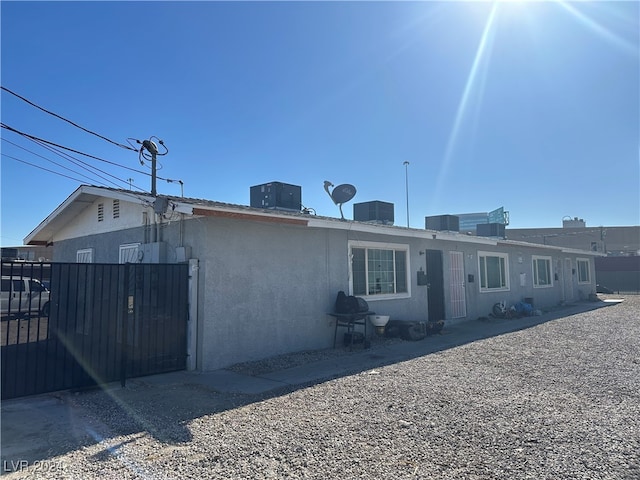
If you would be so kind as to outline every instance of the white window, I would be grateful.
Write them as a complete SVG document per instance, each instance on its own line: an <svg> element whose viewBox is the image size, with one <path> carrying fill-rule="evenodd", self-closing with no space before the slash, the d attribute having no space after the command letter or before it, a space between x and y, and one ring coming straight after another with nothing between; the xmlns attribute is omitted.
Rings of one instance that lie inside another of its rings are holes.
<svg viewBox="0 0 640 480"><path fill-rule="evenodd" d="M119 199L114 199L113 202L113 217L114 219L118 219L120 216L120 203Z"/></svg>
<svg viewBox="0 0 640 480"><path fill-rule="evenodd" d="M478 256L480 283L480 292L499 291L505 291L509 290L509 270L508 255L503 253L483 252L478 252Z"/></svg>
<svg viewBox="0 0 640 480"><path fill-rule="evenodd" d="M590 276L590 263L588 259L582 258L577 258L578 282L580 284L584 284L591 283Z"/></svg>
<svg viewBox="0 0 640 480"><path fill-rule="evenodd" d="M408 245L362 242L349 242L349 252L351 272L351 291L353 295L380 298L391 298L408 297L410 293L408 271L409 249Z"/></svg>
<svg viewBox="0 0 640 480"><path fill-rule="evenodd" d="M103 203L99 203L97 207L98 209L98 213L97 217L99 223L100 222L104 221L104 205Z"/></svg>
<svg viewBox="0 0 640 480"><path fill-rule="evenodd" d="M92 247L87 249L82 249L77 251L76 260L77 263L93 263L93 251Z"/></svg>
<svg viewBox="0 0 640 480"><path fill-rule="evenodd" d="M551 257L537 256L532 256L533 280L533 284L534 288L553 287L553 282L551 268L552 262Z"/></svg>
<svg viewBox="0 0 640 480"><path fill-rule="evenodd" d="M139 251L140 243L135 243L133 244L124 244L119 247L119 264L130 263L139 263Z"/></svg>

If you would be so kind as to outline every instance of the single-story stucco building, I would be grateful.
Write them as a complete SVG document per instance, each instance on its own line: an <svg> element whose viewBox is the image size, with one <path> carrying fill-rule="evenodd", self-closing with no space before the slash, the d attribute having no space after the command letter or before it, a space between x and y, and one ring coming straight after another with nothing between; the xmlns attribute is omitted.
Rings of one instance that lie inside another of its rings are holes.
<svg viewBox="0 0 640 480"><path fill-rule="evenodd" d="M317 216L297 211L257 208L175 196L157 196L125 190L83 185L78 188L25 238L25 245L54 245L53 262L89 262L102 263L149 262L166 263L189 262L192 285L190 315L191 328L190 349L193 358L188 367L208 371L240 362L296 351L332 347L335 321L331 315L338 290L362 297L376 313L400 320L428 320L465 321L488 315L497 301L512 304L529 298L537 309L587 298L596 290L593 259L601 253L441 231L411 228Z"/></svg>

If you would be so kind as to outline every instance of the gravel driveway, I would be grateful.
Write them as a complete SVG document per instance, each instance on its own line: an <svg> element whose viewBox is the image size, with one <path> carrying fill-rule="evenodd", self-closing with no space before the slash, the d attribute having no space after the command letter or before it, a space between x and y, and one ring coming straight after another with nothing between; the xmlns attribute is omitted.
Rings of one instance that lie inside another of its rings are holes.
<svg viewBox="0 0 640 480"><path fill-rule="evenodd" d="M12 473L6 478L149 479L361 479L640 479L640 296L626 296L624 303L554 320L537 326L312 386L262 397L222 394L195 386L143 387L80 393L70 399L93 419L84 444L49 460L59 466L49 472L28 470Z"/></svg>

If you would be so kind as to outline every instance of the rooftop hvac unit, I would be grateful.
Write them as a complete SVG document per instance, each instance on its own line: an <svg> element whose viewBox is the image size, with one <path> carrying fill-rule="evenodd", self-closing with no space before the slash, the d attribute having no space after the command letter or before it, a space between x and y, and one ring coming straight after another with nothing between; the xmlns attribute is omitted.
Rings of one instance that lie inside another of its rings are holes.
<svg viewBox="0 0 640 480"><path fill-rule="evenodd" d="M430 230L443 231L448 231L459 232L459 217L455 215L441 215L437 216L431 216L425 217L425 228Z"/></svg>
<svg viewBox="0 0 640 480"><path fill-rule="evenodd" d="M395 204L381 201L372 201L359 203L353 205L353 217L355 221L371 222L389 225L393 225L394 221L394 205Z"/></svg>
<svg viewBox="0 0 640 480"><path fill-rule="evenodd" d="M476 227L476 236L492 237L496 237L505 238L505 225L500 223L487 223L485 224L478 224Z"/></svg>
<svg viewBox="0 0 640 480"><path fill-rule="evenodd" d="M250 206L257 208L287 210L300 212L301 208L301 187L280 182L272 182L250 187Z"/></svg>

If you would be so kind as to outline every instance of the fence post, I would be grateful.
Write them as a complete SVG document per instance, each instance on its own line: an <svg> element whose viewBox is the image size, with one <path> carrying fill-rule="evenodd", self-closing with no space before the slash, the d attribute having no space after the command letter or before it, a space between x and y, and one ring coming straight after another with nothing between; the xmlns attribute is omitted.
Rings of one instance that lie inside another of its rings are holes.
<svg viewBox="0 0 640 480"><path fill-rule="evenodd" d="M126 263L124 271L124 294L122 315L123 319L122 344L121 353L120 380L122 389L126 384L126 377L128 358L128 332L131 318L134 312L134 296L131 289L131 273L136 274L130 263Z"/></svg>

